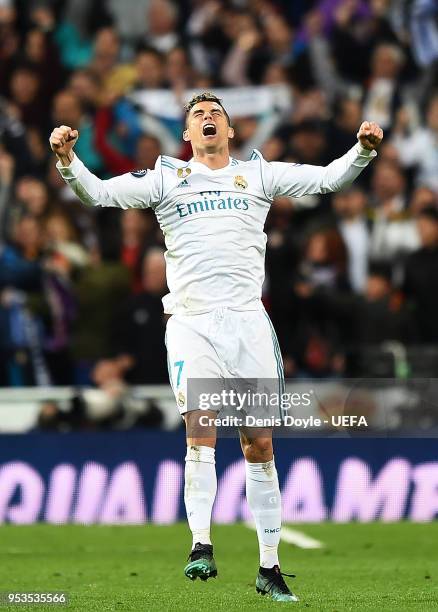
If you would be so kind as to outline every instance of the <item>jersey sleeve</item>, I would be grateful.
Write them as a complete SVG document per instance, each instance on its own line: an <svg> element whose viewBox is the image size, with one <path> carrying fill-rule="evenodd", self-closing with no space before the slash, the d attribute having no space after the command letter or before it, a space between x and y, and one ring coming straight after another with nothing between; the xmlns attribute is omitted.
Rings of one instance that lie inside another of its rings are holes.
<svg viewBox="0 0 438 612"><path fill-rule="evenodd" d="M338 191L350 185L377 154L376 151L370 151L357 144L344 155L325 166L304 165L280 162L264 162L270 168L266 170L268 189L272 198L279 196L292 196L297 197L314 194L321 194Z"/></svg>
<svg viewBox="0 0 438 612"><path fill-rule="evenodd" d="M155 207L161 200L162 186L161 160L159 156L154 170L144 170L136 172L131 172L106 180L101 180L89 171L80 159L76 155L70 165L63 167L58 160L56 167L64 179L83 203L89 206L116 207L124 209Z"/></svg>

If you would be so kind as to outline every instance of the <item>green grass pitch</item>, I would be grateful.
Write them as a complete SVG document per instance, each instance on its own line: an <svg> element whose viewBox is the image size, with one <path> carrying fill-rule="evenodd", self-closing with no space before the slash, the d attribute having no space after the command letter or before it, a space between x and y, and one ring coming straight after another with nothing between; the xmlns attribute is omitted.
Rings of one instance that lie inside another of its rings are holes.
<svg viewBox="0 0 438 612"><path fill-rule="evenodd" d="M296 604L274 603L255 593L254 584L258 563L256 534L242 525L212 527L219 575L216 580L190 582L183 574L190 538L185 524L170 526L52 526L48 525L22 526L0 526L0 591L66 591L71 598L68 608L57 606L0 606L0 610L76 610L81 612L115 610L185 611L190 612L221 610L234 611L270 610L287 606L305 610L374 612L422 610L428 612L438 609L438 524L382 523L337 525L325 524L294 526L325 544L323 549L305 550L281 542L282 570L297 575L296 580L286 579L302 601Z"/></svg>

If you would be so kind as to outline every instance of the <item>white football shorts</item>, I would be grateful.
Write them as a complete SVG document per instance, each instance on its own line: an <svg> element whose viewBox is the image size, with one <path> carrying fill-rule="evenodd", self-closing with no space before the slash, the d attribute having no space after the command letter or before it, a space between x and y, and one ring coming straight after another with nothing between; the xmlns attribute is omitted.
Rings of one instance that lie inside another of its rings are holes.
<svg viewBox="0 0 438 612"><path fill-rule="evenodd" d="M167 321L166 337L169 377L179 411L183 414L196 408L187 405L187 384L190 379L200 379L204 378L221 380L228 379L271 379L276 391L281 392L284 381L283 366L279 344L272 324L265 310L237 311L223 306L207 313L190 315L173 314Z"/></svg>

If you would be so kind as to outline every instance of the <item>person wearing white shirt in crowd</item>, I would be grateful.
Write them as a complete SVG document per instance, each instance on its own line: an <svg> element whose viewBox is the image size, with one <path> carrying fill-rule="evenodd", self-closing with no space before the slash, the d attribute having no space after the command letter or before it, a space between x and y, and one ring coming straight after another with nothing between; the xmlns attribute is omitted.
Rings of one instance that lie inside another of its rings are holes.
<svg viewBox="0 0 438 612"><path fill-rule="evenodd" d="M409 168L415 166L419 167L416 177L417 184L432 188L438 194L438 95L435 95L428 103L426 114L426 125L418 128L414 130L410 130L410 118L406 109L402 109L398 114L393 135L393 143L398 153L400 163L405 167Z"/></svg>
<svg viewBox="0 0 438 612"><path fill-rule="evenodd" d="M344 241L348 254L348 276L350 285L354 292L358 293L362 293L365 289L367 278L370 241L370 232L366 216L366 209L367 201L365 193L359 188L352 187L348 192L338 194L335 198L333 203L334 209L338 217L337 225Z"/></svg>

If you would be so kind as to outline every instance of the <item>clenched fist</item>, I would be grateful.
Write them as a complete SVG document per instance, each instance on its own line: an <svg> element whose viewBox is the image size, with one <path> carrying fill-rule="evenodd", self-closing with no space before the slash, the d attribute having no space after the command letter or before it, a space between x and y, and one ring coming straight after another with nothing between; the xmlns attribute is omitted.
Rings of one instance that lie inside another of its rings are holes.
<svg viewBox="0 0 438 612"><path fill-rule="evenodd" d="M55 153L63 165L66 166L70 164L73 159L72 149L76 142L79 136L78 131L68 126L63 125L56 128L52 132L49 141L51 148Z"/></svg>
<svg viewBox="0 0 438 612"><path fill-rule="evenodd" d="M377 124L373 122L369 122L365 121L361 125L357 134L357 137L362 147L363 147L369 150L373 150L377 148L380 144L383 138L383 131Z"/></svg>

